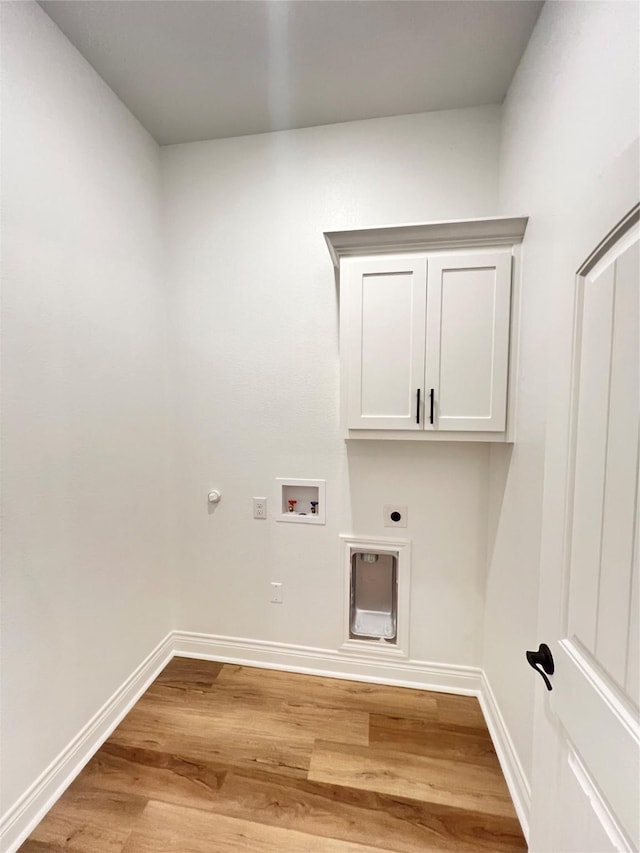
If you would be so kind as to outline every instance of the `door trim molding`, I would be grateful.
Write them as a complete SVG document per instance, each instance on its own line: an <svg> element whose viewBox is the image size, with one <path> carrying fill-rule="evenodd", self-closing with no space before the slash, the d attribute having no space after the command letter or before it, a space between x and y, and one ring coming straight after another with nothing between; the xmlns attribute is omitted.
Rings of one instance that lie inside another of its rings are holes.
<svg viewBox="0 0 640 853"><path fill-rule="evenodd" d="M619 221L603 239L578 269L576 275L579 276L586 276L597 264L634 225L640 222L640 201Z"/></svg>
<svg viewBox="0 0 640 853"><path fill-rule="evenodd" d="M588 772L575 751L568 744L567 762L577 781L598 817L604 831L610 840L613 848L621 853L633 853L636 849L621 832L617 823L599 791L595 786Z"/></svg>

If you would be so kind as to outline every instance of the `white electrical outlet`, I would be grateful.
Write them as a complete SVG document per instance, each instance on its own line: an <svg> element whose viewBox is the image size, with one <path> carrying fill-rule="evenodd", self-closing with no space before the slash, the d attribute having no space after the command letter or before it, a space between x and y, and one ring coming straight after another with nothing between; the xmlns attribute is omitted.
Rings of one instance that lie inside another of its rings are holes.
<svg viewBox="0 0 640 853"><path fill-rule="evenodd" d="M408 509L406 505L385 505L383 508L384 527L399 527L406 528L408 523Z"/></svg>
<svg viewBox="0 0 640 853"><path fill-rule="evenodd" d="M267 519L267 499L263 497L253 497L253 519Z"/></svg>
<svg viewBox="0 0 640 853"><path fill-rule="evenodd" d="M282 591L283 584L280 582L271 582L271 603L279 604L283 604L283 589Z"/></svg>

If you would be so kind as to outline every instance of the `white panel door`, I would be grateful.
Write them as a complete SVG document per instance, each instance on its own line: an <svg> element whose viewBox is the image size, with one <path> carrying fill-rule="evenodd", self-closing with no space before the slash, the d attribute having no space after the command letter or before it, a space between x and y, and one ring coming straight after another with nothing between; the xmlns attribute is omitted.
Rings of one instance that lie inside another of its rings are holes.
<svg viewBox="0 0 640 853"><path fill-rule="evenodd" d="M426 282L426 259L408 257L346 259L341 264L341 321L346 324L343 344L346 348L348 395L348 428L353 429L396 429L409 430L422 429Z"/></svg>
<svg viewBox="0 0 640 853"><path fill-rule="evenodd" d="M532 841L545 837L545 844L531 848L566 852L640 849L640 727L638 681L638 543L640 407L640 276L638 224L626 230L578 280L573 389L572 427L568 443L569 468L567 481L563 596L557 638L546 638L556 663L546 719L536 723L537 732L544 728L545 743L538 746L550 750L550 785L540 800L546 803L543 812L536 813L535 789L533 800Z"/></svg>
<svg viewBox="0 0 640 853"><path fill-rule="evenodd" d="M475 431L504 431L506 423L511 275L511 252L504 252L435 256L429 259L427 298L425 429Z"/></svg>

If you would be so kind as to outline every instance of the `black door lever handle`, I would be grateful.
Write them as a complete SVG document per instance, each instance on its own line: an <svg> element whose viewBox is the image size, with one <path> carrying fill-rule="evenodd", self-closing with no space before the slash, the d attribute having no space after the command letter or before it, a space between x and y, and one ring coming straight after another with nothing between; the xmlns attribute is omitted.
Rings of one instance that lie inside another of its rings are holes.
<svg viewBox="0 0 640 853"><path fill-rule="evenodd" d="M552 686L547 676L554 674L554 663L552 654L550 649L546 644L541 643L537 652L530 651L526 651L526 658L531 667L535 669L542 677L548 690L552 691Z"/></svg>

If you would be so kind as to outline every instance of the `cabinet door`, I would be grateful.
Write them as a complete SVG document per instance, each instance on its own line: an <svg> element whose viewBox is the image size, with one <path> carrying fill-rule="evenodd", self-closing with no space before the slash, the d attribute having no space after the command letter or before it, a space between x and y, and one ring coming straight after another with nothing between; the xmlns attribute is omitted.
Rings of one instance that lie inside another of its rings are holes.
<svg viewBox="0 0 640 853"><path fill-rule="evenodd" d="M424 346L426 299L426 260L422 258L374 258L346 259L341 264L341 312L346 321L343 343L348 385L347 421L349 429L388 429L419 430L423 428L422 419L423 408L419 401L424 392Z"/></svg>
<svg viewBox="0 0 640 853"><path fill-rule="evenodd" d="M511 252L504 251L492 253L460 254L429 257L427 298L426 367L425 396L425 430L504 431L506 422L511 272ZM433 388L433 423L430 417L430 396Z"/></svg>

